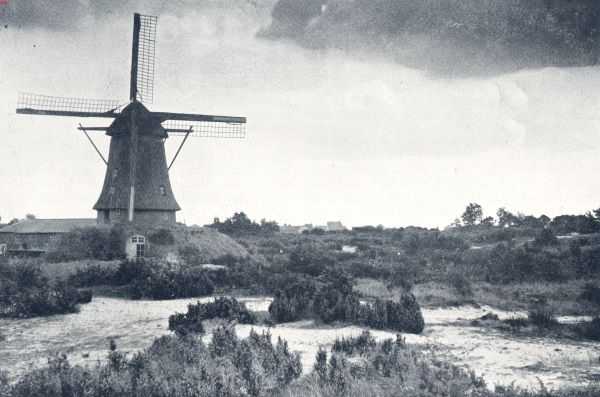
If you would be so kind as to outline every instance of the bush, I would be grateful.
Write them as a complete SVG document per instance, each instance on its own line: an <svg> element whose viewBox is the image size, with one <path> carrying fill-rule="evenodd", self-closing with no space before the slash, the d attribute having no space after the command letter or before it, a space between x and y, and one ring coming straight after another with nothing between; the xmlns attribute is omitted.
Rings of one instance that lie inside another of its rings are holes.
<svg viewBox="0 0 600 397"><path fill-rule="evenodd" d="M325 350L318 350L313 373L288 387L283 396L409 396L437 397L446 396L491 396L483 380L471 373L452 365L433 358L414 347L406 346L402 338L398 337L395 341L390 339L376 344L369 333L365 332L360 337L352 339L351 343L346 340L336 340L332 347L330 357ZM361 346L357 349L350 347L354 343ZM353 357L360 354L360 358Z"/></svg>
<svg viewBox="0 0 600 397"><path fill-rule="evenodd" d="M140 396L239 397L252 396L259 397L275 395L302 374L299 355L290 352L286 342L280 339L274 344L269 333L258 334L252 330L248 338L239 340L232 327L219 327L215 331L208 347L203 343L201 338L164 336L155 340L149 348L130 357L120 352L113 346L106 360L91 368L72 366L64 355L51 359L46 368L32 371L19 378L11 385L0 383L0 395L15 397L46 396L87 396L92 397L115 396Z"/></svg>
<svg viewBox="0 0 600 397"><path fill-rule="evenodd" d="M208 319L219 318L238 322L244 324L256 324L256 316L246 308L244 304L231 297L218 297L213 302L192 304L188 305L186 314L177 313L169 317L169 330L173 331L179 335L186 335L190 333L203 333L204 331L201 322Z"/></svg>
<svg viewBox="0 0 600 397"><path fill-rule="evenodd" d="M214 290L214 286L206 271L199 267L195 267L182 265L173 265L163 262L155 260L147 260L124 266L124 270L125 276L132 275L130 290L133 298L170 299L190 297L204 296L212 294ZM130 270L132 274L127 274Z"/></svg>
<svg viewBox="0 0 600 397"><path fill-rule="evenodd" d="M55 248L46 254L46 259L51 262L59 262L86 259L111 260L125 258L125 243L126 239L125 232L121 227L114 227L110 229L97 227L89 227L74 230L61 236Z"/></svg>
<svg viewBox="0 0 600 397"><path fill-rule="evenodd" d="M299 319L311 317L327 323L338 321L347 322L363 325L378 329L391 329L402 332L419 333L424 330L424 321L421 310L414 296L410 293L401 294L400 302L377 300L372 303L361 304L358 295L352 291L352 287L343 275L337 275L335 283L331 281L321 284L310 282L296 284L285 290L279 290L269 308L269 313L275 322L295 321Z"/></svg>
<svg viewBox="0 0 600 397"><path fill-rule="evenodd" d="M355 353L361 354L365 354L372 350L376 346L376 342L374 338L368 330L364 330L359 337L344 338L344 337L336 339L333 344L331 348L332 352L342 352L351 355Z"/></svg>
<svg viewBox="0 0 600 397"><path fill-rule="evenodd" d="M558 325L558 321L556 319L553 312L550 308L546 307L538 307L528 312L528 322L536 326L543 328L550 328Z"/></svg>
<svg viewBox="0 0 600 397"><path fill-rule="evenodd" d="M149 242L154 244L161 245L171 245L175 244L175 238L170 229L161 228L149 234L148 238Z"/></svg>
<svg viewBox="0 0 600 397"><path fill-rule="evenodd" d="M469 297L473 295L471 283L463 274L456 272L451 272L448 277L448 282L461 296L465 297Z"/></svg>
<svg viewBox="0 0 600 397"><path fill-rule="evenodd" d="M593 340L600 341L600 317L596 316L589 322L578 324L576 328L577 333L585 337Z"/></svg>
<svg viewBox="0 0 600 397"><path fill-rule="evenodd" d="M593 283L586 283L584 287L583 291L580 296L580 298L591 302L595 304L600 305L600 287Z"/></svg>
<svg viewBox="0 0 600 397"><path fill-rule="evenodd" d="M77 312L79 303L91 302L91 292L80 292L66 281L60 280L53 283L44 275L37 263L24 262L13 265L1 265L0 270L0 287L2 287L2 294L0 294L0 316L11 317L30 317Z"/></svg>
<svg viewBox="0 0 600 397"><path fill-rule="evenodd" d="M114 268L97 264L93 264L82 268L78 268L75 273L68 277L68 283L76 287L88 287L102 285L112 285L116 283L116 281L118 270Z"/></svg>
<svg viewBox="0 0 600 397"><path fill-rule="evenodd" d="M550 228L543 228L535 238L534 243L535 245L543 247L546 246L551 246L556 245L558 244L558 240Z"/></svg>
<svg viewBox="0 0 600 397"><path fill-rule="evenodd" d="M377 329L391 329L396 331L420 334L423 330L425 325L421 310L414 296L410 293L403 293L399 302L381 300L377 299L374 303L368 303L359 307L358 312L358 323Z"/></svg>

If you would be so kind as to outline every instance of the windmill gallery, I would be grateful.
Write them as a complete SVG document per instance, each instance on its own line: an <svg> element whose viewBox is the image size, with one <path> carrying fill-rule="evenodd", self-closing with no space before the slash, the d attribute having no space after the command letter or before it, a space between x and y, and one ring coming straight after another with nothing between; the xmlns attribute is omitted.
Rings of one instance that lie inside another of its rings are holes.
<svg viewBox="0 0 600 397"><path fill-rule="evenodd" d="M78 129L83 132L106 166L106 172L100 196L93 207L97 214L96 219L30 219L2 228L0 235L0 244L4 244L4 251L25 254L34 254L44 252L63 234L80 227L124 225L129 231L129 243L143 241L144 230L158 227L172 227L176 225L176 213L180 208L173 193L169 177L169 172L188 137L227 138L244 138L246 117L237 117L150 111L146 106L153 102L157 16L134 14L129 101L124 106L118 101L59 97L25 93L19 94L17 114L112 119L112 123L105 127L89 127L79 124ZM111 138L107 161L87 132L103 131ZM169 136L184 136L172 160L167 164L164 142Z"/></svg>

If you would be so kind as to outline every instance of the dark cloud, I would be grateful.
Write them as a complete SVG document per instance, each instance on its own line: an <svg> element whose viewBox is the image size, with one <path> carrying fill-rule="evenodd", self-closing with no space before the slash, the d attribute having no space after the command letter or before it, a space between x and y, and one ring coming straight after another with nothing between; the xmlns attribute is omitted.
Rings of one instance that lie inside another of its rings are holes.
<svg viewBox="0 0 600 397"><path fill-rule="evenodd" d="M133 12L157 15L167 14L182 16L187 12L208 9L232 9L239 10L243 8L249 9L258 7L257 3L252 0L147 0L53 0L9 0L8 5L0 5L0 24L12 27L27 29L32 28L42 28L62 31L69 30L75 30L90 22L107 23L109 18L129 18Z"/></svg>
<svg viewBox="0 0 600 397"><path fill-rule="evenodd" d="M288 38L310 48L338 48L357 52L374 50L403 64L446 74L494 73L527 67L592 65L598 62L600 52L598 42L600 38L600 2L595 0L399 0L280 0L273 8L271 25L260 32L260 36L275 39Z"/></svg>

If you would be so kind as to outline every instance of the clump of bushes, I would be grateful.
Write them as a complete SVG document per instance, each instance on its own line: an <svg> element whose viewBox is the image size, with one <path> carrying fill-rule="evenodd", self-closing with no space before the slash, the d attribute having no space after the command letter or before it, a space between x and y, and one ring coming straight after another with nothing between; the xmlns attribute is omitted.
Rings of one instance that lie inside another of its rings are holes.
<svg viewBox="0 0 600 397"><path fill-rule="evenodd" d="M356 353L363 355L367 353L372 350L376 345L375 339L368 330L364 330L358 337L341 338L337 338L334 342L330 351L338 353L342 352L349 355Z"/></svg>
<svg viewBox="0 0 600 397"><path fill-rule="evenodd" d="M473 293L471 282L461 273L455 271L448 274L448 282L456 291L460 295L463 297L472 297Z"/></svg>
<svg viewBox="0 0 600 397"><path fill-rule="evenodd" d="M600 341L600 316L595 316L591 321L582 323L576 325L576 330L578 334L582 336L593 340Z"/></svg>
<svg viewBox="0 0 600 397"><path fill-rule="evenodd" d="M202 321L217 318L238 322L244 324L255 324L257 320L255 315L246 308L244 304L231 297L217 297L213 302L203 303L189 304L186 313L177 313L169 317L169 329L179 335L186 335L192 333L204 333Z"/></svg>
<svg viewBox="0 0 600 397"><path fill-rule="evenodd" d="M529 311L527 319L529 323L538 327L543 328L551 328L557 326L558 322L554 315L553 311L548 307L543 306L535 308Z"/></svg>
<svg viewBox="0 0 600 397"><path fill-rule="evenodd" d="M175 238L171 230L165 228L161 228L156 230L149 234L148 239L151 243L159 245L171 245L175 244Z"/></svg>
<svg viewBox="0 0 600 397"><path fill-rule="evenodd" d="M112 285L117 283L117 277L118 269L113 266L106 266L98 264L92 264L92 265L77 269L75 272L68 277L68 283L78 287L89 287L101 285Z"/></svg>
<svg viewBox="0 0 600 397"><path fill-rule="evenodd" d="M249 396L258 397L275 395L300 376L302 368L298 354L290 352L287 343L279 338L276 343L272 343L270 334L251 331L247 339L239 339L232 327L224 326L216 329L208 346L204 344L201 338L166 336L156 339L148 349L130 356L119 352L114 345L107 359L93 367L72 366L64 356L51 360L46 368L35 370L21 377L14 383L0 389L4 396L18 397L41 396L139 396L242 397Z"/></svg>
<svg viewBox="0 0 600 397"><path fill-rule="evenodd" d="M303 318L315 318L326 323L331 323L337 321L354 323L380 329L391 329L402 332L419 333L424 329L424 322L421 310L414 296L410 293L402 293L399 303L389 300L377 300L372 303L361 303L357 294L353 292L350 280L342 274L337 274L332 277L335 281L330 281L319 283L312 281L305 281L292 285L288 288L277 292L274 299L269 308L270 317L276 322L294 321Z"/></svg>
<svg viewBox="0 0 600 397"><path fill-rule="evenodd" d="M131 296L135 299L147 298L156 299L170 299L190 297L204 296L212 294L214 290L214 286L206 271L199 267L183 265L171 264L156 260L146 260L133 263L123 263L121 270L121 276L124 282L130 277L130 288Z"/></svg>
<svg viewBox="0 0 600 397"><path fill-rule="evenodd" d="M364 396L368 395L385 396L398 396L402 395L431 397L436 396L488 396L484 380L453 365L436 359L427 355L416 348L405 344L403 338L391 339L376 344L373 338L367 331L358 338L353 339L350 343L346 340L338 340L334 343L330 353L321 349L317 354L313 372L308 376L289 386L283 396ZM352 345L361 346L355 350Z"/></svg>
<svg viewBox="0 0 600 397"><path fill-rule="evenodd" d="M116 226L112 228L90 227L76 229L61 236L55 248L46 254L45 259L51 262L58 262L71 261L85 259L112 260L125 258L125 246L126 236L125 231L121 228Z"/></svg>
<svg viewBox="0 0 600 397"><path fill-rule="evenodd" d="M88 303L92 299L90 291L79 291L66 281L60 280L51 282L43 273L37 263L27 262L0 265L0 306L0 317L32 317L77 312L79 303Z"/></svg>
<svg viewBox="0 0 600 397"><path fill-rule="evenodd" d="M593 283L586 283L584 287L583 291L580 296L580 298L586 300L595 304L600 305L600 287Z"/></svg>

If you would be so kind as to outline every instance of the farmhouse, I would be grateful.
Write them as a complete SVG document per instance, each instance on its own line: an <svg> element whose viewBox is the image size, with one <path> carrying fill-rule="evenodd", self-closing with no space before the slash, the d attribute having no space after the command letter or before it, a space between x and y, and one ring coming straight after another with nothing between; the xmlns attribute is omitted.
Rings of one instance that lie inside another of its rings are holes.
<svg viewBox="0 0 600 397"><path fill-rule="evenodd" d="M39 255L53 248L58 241L60 236L77 228L92 227L97 226L96 219L84 218L76 218L72 219L28 219L0 228L0 245L5 244L7 252L10 254Z"/></svg>

